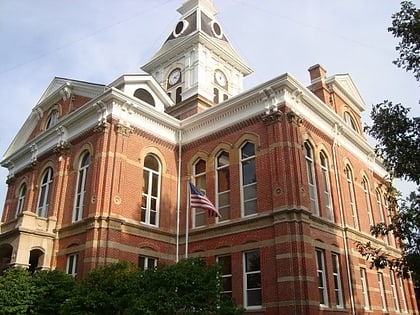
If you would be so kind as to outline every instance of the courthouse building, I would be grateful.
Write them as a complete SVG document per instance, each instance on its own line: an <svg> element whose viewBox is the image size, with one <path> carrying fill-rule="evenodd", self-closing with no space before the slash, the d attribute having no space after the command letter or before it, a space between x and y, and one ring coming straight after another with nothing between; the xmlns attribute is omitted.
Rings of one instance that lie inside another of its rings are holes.
<svg viewBox="0 0 420 315"><path fill-rule="evenodd" d="M310 86L305 86L287 72L244 92L243 79L253 71L232 46L215 17L217 12L211 0L186 0L178 10L181 16L162 46L138 74L125 74L106 85L56 77L46 89L5 153L1 165L8 169L7 192L0 231L0 267L22 266L31 269L60 269L79 278L96 266L121 261L136 261L142 269L162 264L171 264L185 257L203 256L210 263L220 261L223 265L224 293L232 296L250 314L418 314L412 282L398 277L388 269L375 270L357 252L355 243L368 241L397 257L399 251L392 236L376 239L370 235L370 225L388 220L382 182L386 173L363 133L361 115L366 106L349 74L328 75L321 65L309 67ZM221 218L209 216L206 211L188 207L188 181L195 184L212 202L221 214Z"/></svg>

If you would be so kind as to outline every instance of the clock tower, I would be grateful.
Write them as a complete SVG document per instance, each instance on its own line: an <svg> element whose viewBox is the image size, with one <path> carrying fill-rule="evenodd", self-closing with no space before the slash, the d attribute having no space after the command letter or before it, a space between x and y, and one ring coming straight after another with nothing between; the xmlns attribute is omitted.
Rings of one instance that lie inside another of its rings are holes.
<svg viewBox="0 0 420 315"><path fill-rule="evenodd" d="M243 78L252 72L251 68L246 64L232 46L223 31L222 27L215 18L217 11L211 0L186 0L178 10L181 17L160 49L142 69L151 74L174 101L175 105L166 111L170 114L181 119L218 104L243 91Z"/></svg>

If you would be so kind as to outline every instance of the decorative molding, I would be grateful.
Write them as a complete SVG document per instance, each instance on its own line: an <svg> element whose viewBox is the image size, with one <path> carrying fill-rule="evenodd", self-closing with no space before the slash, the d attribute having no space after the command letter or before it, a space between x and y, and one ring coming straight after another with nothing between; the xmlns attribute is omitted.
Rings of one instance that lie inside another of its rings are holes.
<svg viewBox="0 0 420 315"><path fill-rule="evenodd" d="M116 125L116 129L115 129L117 134L120 134L126 137L129 137L134 131L134 129L128 124L124 124L120 122L119 121Z"/></svg>
<svg viewBox="0 0 420 315"><path fill-rule="evenodd" d="M56 153L61 156L67 154L70 148L70 144L66 141L62 140L60 140L58 144L54 147L53 152Z"/></svg>
<svg viewBox="0 0 420 315"><path fill-rule="evenodd" d="M105 121L101 121L93 128L93 132L96 133L106 133L109 129L109 123Z"/></svg>
<svg viewBox="0 0 420 315"><path fill-rule="evenodd" d="M303 123L303 120L300 115L299 115L293 111L289 111L288 113L287 111L287 118L290 123L293 123L299 126Z"/></svg>

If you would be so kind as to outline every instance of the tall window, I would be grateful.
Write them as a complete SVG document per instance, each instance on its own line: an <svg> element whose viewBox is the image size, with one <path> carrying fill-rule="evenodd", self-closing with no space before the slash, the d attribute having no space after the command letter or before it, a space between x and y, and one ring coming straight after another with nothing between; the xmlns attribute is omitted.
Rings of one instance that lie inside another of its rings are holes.
<svg viewBox="0 0 420 315"><path fill-rule="evenodd" d="M362 291L364 308L366 310L370 308L369 302L368 287L367 279L366 270L365 268L360 268L360 275Z"/></svg>
<svg viewBox="0 0 420 315"><path fill-rule="evenodd" d="M401 308L402 312L406 313L408 312L406 298L403 283L403 281L401 277L399 277L400 296L401 298Z"/></svg>
<svg viewBox="0 0 420 315"><path fill-rule="evenodd" d="M319 215L319 210L318 206L317 193L316 181L315 177L314 158L312 146L307 142L305 142L304 147L306 163L308 179L309 189L309 193L312 213L315 215Z"/></svg>
<svg viewBox="0 0 420 315"><path fill-rule="evenodd" d="M20 187L19 192L17 205L16 210L16 216L21 213L23 212L25 199L26 195L27 187L25 183L23 183Z"/></svg>
<svg viewBox="0 0 420 315"><path fill-rule="evenodd" d="M232 295L232 271L231 256L229 255L225 255L223 256L219 256L218 255L217 260L221 265L221 271L222 289L221 293L227 295L231 297Z"/></svg>
<svg viewBox="0 0 420 315"><path fill-rule="evenodd" d="M352 116L351 116L349 112L344 112L344 119L347 125L351 127L353 130L358 131L356 122L355 121Z"/></svg>
<svg viewBox="0 0 420 315"><path fill-rule="evenodd" d="M176 96L175 103L180 103L182 100L182 87L178 87L176 90Z"/></svg>
<svg viewBox="0 0 420 315"><path fill-rule="evenodd" d="M79 254L71 254L67 256L67 258L66 273L74 277L78 276L77 275L78 255Z"/></svg>
<svg viewBox="0 0 420 315"><path fill-rule="evenodd" d="M82 219L83 213L84 200L86 189L87 174L90 161L90 153L86 151L82 156L80 160L77 178L76 191L74 205L72 221L74 222L78 221Z"/></svg>
<svg viewBox="0 0 420 315"><path fill-rule="evenodd" d="M246 142L242 147L240 152L241 162L241 176L242 208L244 216L255 214L257 213L257 184L256 175L255 152L255 145L250 142Z"/></svg>
<svg viewBox="0 0 420 315"><path fill-rule="evenodd" d="M320 155L321 166L324 188L323 186L324 193L325 205L327 218L332 221L334 220L334 217L332 205L331 188L330 181L329 166L328 159L324 152L321 152Z"/></svg>
<svg viewBox="0 0 420 315"><path fill-rule="evenodd" d="M157 267L158 261L158 259L153 257L143 256L139 256L138 261L138 267L143 270L152 269L156 267Z"/></svg>
<svg viewBox="0 0 420 315"><path fill-rule="evenodd" d="M260 255L259 250L252 250L254 251L245 252L243 257L245 262L243 263L244 269L244 304L245 308L253 308L260 307L262 304L261 274L260 259Z"/></svg>
<svg viewBox="0 0 420 315"><path fill-rule="evenodd" d="M214 90L214 98L213 102L216 104L220 103L219 102L219 90L216 88L212 89Z"/></svg>
<svg viewBox="0 0 420 315"><path fill-rule="evenodd" d="M367 177L363 177L362 183L363 185L365 200L367 212L368 214L369 223L372 227L374 224L374 222L372 212L371 202L370 195L370 191L368 182L366 178Z"/></svg>
<svg viewBox="0 0 420 315"><path fill-rule="evenodd" d="M335 301L337 309L338 308L343 308L344 304L343 303L343 298L342 287L340 271L339 255L334 253L332 255L332 266L334 285Z"/></svg>
<svg viewBox="0 0 420 315"><path fill-rule="evenodd" d="M381 192L379 188L378 187L375 191L377 205L380 219L380 222L383 223L385 222L382 201Z"/></svg>
<svg viewBox="0 0 420 315"><path fill-rule="evenodd" d="M194 176L195 186L203 192L203 194L206 194L206 162L202 159L200 159L195 163L194 168ZM193 208L194 217L193 226L196 227L204 226L206 223L206 214L207 216L206 210L202 209L199 209L195 208L194 210Z"/></svg>
<svg viewBox="0 0 420 315"><path fill-rule="evenodd" d="M396 286L395 275L393 271L391 269L390 274L390 278L391 286L392 296L393 298L395 311L399 312L399 304L397 292Z"/></svg>
<svg viewBox="0 0 420 315"><path fill-rule="evenodd" d="M161 170L160 163L154 155L148 154L145 158L144 162L143 173L142 205L141 212L141 222L148 224L158 226L159 205L160 187L161 174Z"/></svg>
<svg viewBox="0 0 420 315"><path fill-rule="evenodd" d="M44 129L48 129L52 127L56 124L58 120L59 114L58 110L53 110L49 116L46 123L46 128Z"/></svg>
<svg viewBox="0 0 420 315"><path fill-rule="evenodd" d="M216 184L217 190L217 206L222 218L218 220L225 220L230 219L230 182L229 159L229 152L223 151L217 156L216 167L217 171L216 175L217 185Z"/></svg>
<svg viewBox="0 0 420 315"><path fill-rule="evenodd" d="M346 169L346 174L348 187L349 195L350 207L353 220L353 224L354 228L359 229L359 226L357 212L355 196L354 188L353 175L351 170L349 166L347 166Z"/></svg>
<svg viewBox="0 0 420 315"><path fill-rule="evenodd" d="M40 191L38 200L37 211L37 215L43 217L47 217L48 215L49 206L51 195L52 186L53 180L53 172L52 168L48 167L45 171L42 177L40 185Z"/></svg>
<svg viewBox="0 0 420 315"><path fill-rule="evenodd" d="M386 298L385 291L383 275L381 272L378 272L377 277L378 275L378 284L380 292L381 302L382 310L385 311L387 310Z"/></svg>
<svg viewBox="0 0 420 315"><path fill-rule="evenodd" d="M317 270L318 288L320 299L320 305L323 306L328 306L328 299L327 284L326 279L325 260L324 251L319 249L316 249L316 264Z"/></svg>

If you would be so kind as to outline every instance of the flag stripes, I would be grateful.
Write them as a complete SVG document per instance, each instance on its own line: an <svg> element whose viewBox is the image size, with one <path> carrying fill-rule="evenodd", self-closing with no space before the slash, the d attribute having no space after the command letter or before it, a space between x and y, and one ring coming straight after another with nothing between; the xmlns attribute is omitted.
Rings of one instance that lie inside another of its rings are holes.
<svg viewBox="0 0 420 315"><path fill-rule="evenodd" d="M190 182L189 181L190 189L190 206L193 208L198 208L207 211L210 216L213 216L221 218L221 214L219 212L208 198L196 187Z"/></svg>

